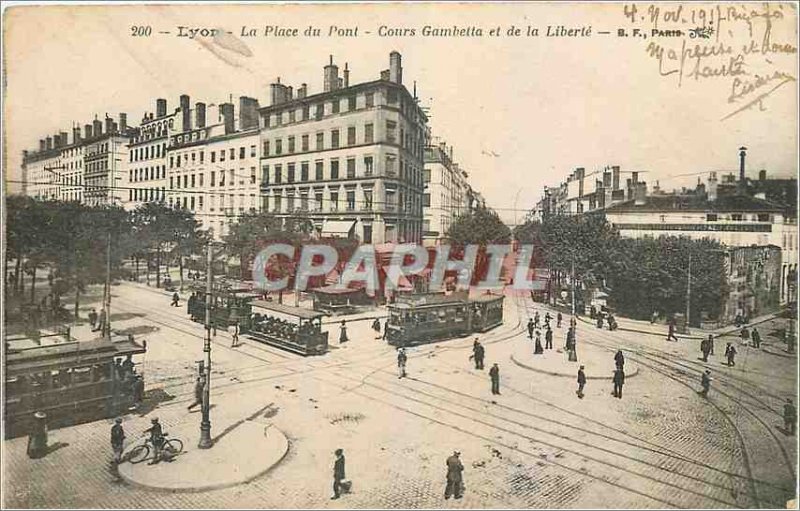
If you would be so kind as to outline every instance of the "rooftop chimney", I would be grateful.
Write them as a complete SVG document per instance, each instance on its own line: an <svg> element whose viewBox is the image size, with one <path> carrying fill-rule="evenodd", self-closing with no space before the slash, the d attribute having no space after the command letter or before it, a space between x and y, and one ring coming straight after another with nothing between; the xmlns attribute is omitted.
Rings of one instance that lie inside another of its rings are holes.
<svg viewBox="0 0 800 511"><path fill-rule="evenodd" d="M707 189L707 196L709 201L716 201L718 197L718 183L717 176L716 172L711 172L709 175Z"/></svg>
<svg viewBox="0 0 800 511"><path fill-rule="evenodd" d="M192 128L191 124L191 120L190 97L185 94L180 96L179 100L180 102L180 107L182 115L182 131L190 131Z"/></svg>
<svg viewBox="0 0 800 511"><path fill-rule="evenodd" d="M747 148L745 147L740 147L740 153L739 151L740 161L740 173L739 180L743 182L744 182L745 178L745 164L746 152Z"/></svg>
<svg viewBox="0 0 800 511"><path fill-rule="evenodd" d="M206 107L205 103L199 102L195 106L195 123L197 128L206 128Z"/></svg>
<svg viewBox="0 0 800 511"><path fill-rule="evenodd" d="M389 81L390 77L390 70L382 70L380 76L380 80L385 81Z"/></svg>
<svg viewBox="0 0 800 511"><path fill-rule="evenodd" d="M307 84L303 83L299 89L298 87L297 94L297 98L300 99L305 98L307 95Z"/></svg>
<svg viewBox="0 0 800 511"><path fill-rule="evenodd" d="M53 141L52 137L48 136L45 140L46 140L46 149L49 150L53 148Z"/></svg>
<svg viewBox="0 0 800 511"><path fill-rule="evenodd" d="M105 114L105 132L108 134L113 132L113 119L108 116L108 114Z"/></svg>
<svg viewBox="0 0 800 511"><path fill-rule="evenodd" d="M58 133L53 136L53 147L56 148L56 149L61 147L61 140L60 133L59 135Z"/></svg>
<svg viewBox="0 0 800 511"><path fill-rule="evenodd" d="M156 117L160 118L166 116L167 108L167 100L162 98L158 98L156 102Z"/></svg>
<svg viewBox="0 0 800 511"><path fill-rule="evenodd" d="M239 98L240 109L239 107L239 126L240 130L245 130L258 127L259 124L258 119L259 119L258 112L259 105L257 99L243 96Z"/></svg>
<svg viewBox="0 0 800 511"><path fill-rule="evenodd" d="M235 131L234 118L234 105L231 103L225 103L220 105L220 114L222 115L226 134L232 133Z"/></svg>
<svg viewBox="0 0 800 511"><path fill-rule="evenodd" d="M337 89L339 85L338 68L333 62L333 57L331 54L329 57L329 64L324 67L324 84L323 91L326 92L332 91Z"/></svg>
<svg viewBox="0 0 800 511"><path fill-rule="evenodd" d="M85 139L89 139L93 137L93 128L92 124L85 124L84 127L84 137Z"/></svg>
<svg viewBox="0 0 800 511"><path fill-rule="evenodd" d="M620 167L618 166L612 166L612 188L613 190L617 190L619 189L620 177Z"/></svg>
<svg viewBox="0 0 800 511"><path fill-rule="evenodd" d="M103 129L102 131L103 126L102 122L99 120L95 118L93 122L93 133L94 137L98 137L102 135Z"/></svg>
<svg viewBox="0 0 800 511"><path fill-rule="evenodd" d="M286 86L280 83L280 77L278 77L276 81L270 85L271 105L277 105L286 102L287 89Z"/></svg>
<svg viewBox="0 0 800 511"><path fill-rule="evenodd" d="M120 113L119 116L119 131L123 133L127 131L128 126L127 125L127 114L125 113Z"/></svg>
<svg viewBox="0 0 800 511"><path fill-rule="evenodd" d="M638 172L634 171L633 173L632 171L632 184L634 184L634 185L638 183Z"/></svg>
<svg viewBox="0 0 800 511"><path fill-rule="evenodd" d="M39 151L42 152L46 150L46 142L44 139L40 139L39 142Z"/></svg>
<svg viewBox="0 0 800 511"><path fill-rule="evenodd" d="M767 171L763 169L759 171L759 181L765 181L767 178Z"/></svg>
<svg viewBox="0 0 800 511"><path fill-rule="evenodd" d="M81 131L79 126L77 126L72 128L73 145L74 144L76 144L80 142L81 138Z"/></svg>
<svg viewBox="0 0 800 511"><path fill-rule="evenodd" d="M402 84L402 73L401 54L395 50L390 53L390 73L389 80L393 82L398 84Z"/></svg>
<svg viewBox="0 0 800 511"><path fill-rule="evenodd" d="M287 86L286 89L286 100L288 101L292 101L294 97L294 94L293 89L291 86Z"/></svg>
<svg viewBox="0 0 800 511"><path fill-rule="evenodd" d="M646 200L647 188L645 182L636 182L634 185L634 205L641 206L646 205Z"/></svg>
<svg viewBox="0 0 800 511"><path fill-rule="evenodd" d="M348 63L345 63L345 66L343 72L343 87L345 88L349 87L349 74Z"/></svg>

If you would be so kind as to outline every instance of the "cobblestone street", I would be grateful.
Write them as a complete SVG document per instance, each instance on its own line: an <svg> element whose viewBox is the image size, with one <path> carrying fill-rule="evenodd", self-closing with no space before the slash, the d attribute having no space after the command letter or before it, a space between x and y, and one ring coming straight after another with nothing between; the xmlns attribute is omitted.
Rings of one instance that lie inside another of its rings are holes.
<svg viewBox="0 0 800 511"><path fill-rule="evenodd" d="M611 379L590 379L582 401L575 396L575 376L557 376L515 364L510 357L529 341L523 327L535 308L529 299L507 296L504 325L479 336L486 349L487 367L497 361L501 372L501 396L491 396L488 375L471 367L471 337L409 349L408 378L398 379L394 349L374 337L369 321L348 321L351 343L338 345L338 324L328 323L332 348L326 356L304 358L243 338L243 346L231 349L229 335L220 331L213 342L212 435L256 411L289 438L289 454L269 472L245 485L199 493L157 493L119 482L110 469L109 419L50 431L50 443L62 446L38 461L26 457L26 437L4 441L4 498L6 507L131 507L135 508L194 507L356 507L360 508L599 507L783 507L793 497L795 442L782 431L781 403L795 392L796 359L743 347L737 367L722 366L719 354L706 365L698 360L698 341L665 342L664 336L625 331L607 332L579 321L577 341L593 359L585 365L614 367L613 354L619 348L638 365L638 374L625 383L623 399L611 397ZM195 363L202 355L202 326L187 319L184 306L170 309L168 295L145 287L126 283L114 288L114 329L137 332L149 342L143 369L149 398L142 413L127 415L123 424L130 443L138 440L154 415L170 429L200 423L200 413L185 410L192 400ZM462 500L444 500L445 460L455 449L462 453L466 491ZM331 502L333 450L343 448L353 492ZM697 395L702 367L711 367L716 381L708 400ZM183 466L179 457L170 469L190 473L203 467ZM530 364L561 363L550 353ZM563 346L565 329L556 329L555 348Z"/></svg>

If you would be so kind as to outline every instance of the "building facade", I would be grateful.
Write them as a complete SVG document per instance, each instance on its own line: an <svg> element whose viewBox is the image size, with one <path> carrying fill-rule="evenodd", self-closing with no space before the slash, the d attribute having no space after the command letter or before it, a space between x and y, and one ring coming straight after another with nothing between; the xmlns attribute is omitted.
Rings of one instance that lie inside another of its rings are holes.
<svg viewBox="0 0 800 511"><path fill-rule="evenodd" d="M324 70L324 91L310 96L304 83L296 92L279 81L271 85L271 105L260 109L261 141L261 189L263 210L285 217L299 214L308 215L320 236L354 237L365 243L420 242L422 237L423 156L428 137L427 118L415 99L403 85L401 55L392 51L389 69L382 72L379 80L350 85L347 63L342 78L332 58Z"/></svg>
<svg viewBox="0 0 800 511"><path fill-rule="evenodd" d="M127 185L127 192L125 196L125 209L133 209L147 202L165 202L167 191L166 169L167 157L167 147L170 135L181 128L177 124L179 117L177 108L173 113L167 114L167 100L159 97L156 101L156 111L144 114L140 125L131 139L129 146Z"/></svg>
<svg viewBox="0 0 800 511"><path fill-rule="evenodd" d="M467 182L467 174L453 159L453 149L442 142L437 145L432 145L425 148L425 154L423 208L424 213L423 228L423 240L426 245L433 245L444 239L453 222L457 217L470 209L470 188Z"/></svg>

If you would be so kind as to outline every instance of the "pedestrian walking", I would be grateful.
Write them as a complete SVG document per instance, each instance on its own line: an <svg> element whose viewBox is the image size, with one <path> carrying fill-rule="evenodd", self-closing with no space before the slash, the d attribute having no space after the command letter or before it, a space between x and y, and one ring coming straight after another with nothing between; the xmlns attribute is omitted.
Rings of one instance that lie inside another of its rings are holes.
<svg viewBox="0 0 800 511"><path fill-rule="evenodd" d="M529 339L533 340L534 330L534 323L532 318L529 318L527 325L528 335L529 335Z"/></svg>
<svg viewBox="0 0 800 511"><path fill-rule="evenodd" d="M231 347L233 348L239 346L239 327L238 323L232 323L228 328L228 333L231 335L232 341Z"/></svg>
<svg viewBox="0 0 800 511"><path fill-rule="evenodd" d="M398 368L399 378L407 377L406 370L407 356L405 350L406 349L402 347L398 349L397 362Z"/></svg>
<svg viewBox="0 0 800 511"><path fill-rule="evenodd" d="M449 499L452 495L457 499L462 498L463 490L463 475L462 473L464 469L460 459L460 451L454 451L453 455L447 458L446 463L447 471L446 480L445 499Z"/></svg>
<svg viewBox="0 0 800 511"><path fill-rule="evenodd" d="M797 411L791 399L787 399L787 401L784 407L784 421L786 430L789 435L794 436L796 432Z"/></svg>
<svg viewBox="0 0 800 511"><path fill-rule="evenodd" d="M758 331L754 326L751 336L753 342L753 346L756 348L760 348L761 341L761 337L759 332Z"/></svg>
<svg viewBox="0 0 800 511"><path fill-rule="evenodd" d="M347 334L346 320L342 320L340 326L340 333L339 340L340 344L349 341Z"/></svg>
<svg viewBox="0 0 800 511"><path fill-rule="evenodd" d="M727 343L725 355L727 359L727 366L735 366L735 356L737 352L735 347L731 343Z"/></svg>
<svg viewBox="0 0 800 511"><path fill-rule="evenodd" d="M617 369L614 371L613 382L614 385L613 396L622 399L622 390L624 383L625 377L623 369Z"/></svg>
<svg viewBox="0 0 800 511"><path fill-rule="evenodd" d="M668 335L666 340L668 341L672 340L673 341L678 341L678 339L675 333L675 323L673 318L669 323L668 328Z"/></svg>
<svg viewBox="0 0 800 511"><path fill-rule="evenodd" d="M140 404L143 400L144 394L144 381L142 375L136 375L135 379L133 383L133 398L136 405Z"/></svg>
<svg viewBox="0 0 800 511"><path fill-rule="evenodd" d="M202 376L198 376L196 379L194 390L195 399L193 403L188 406L188 410L191 410L198 405L202 405L204 394L205 380Z"/></svg>
<svg viewBox="0 0 800 511"><path fill-rule="evenodd" d="M535 328L539 328L540 320L539 312L537 310L534 314L534 318L533 319Z"/></svg>
<svg viewBox="0 0 800 511"><path fill-rule="evenodd" d="M742 345L746 345L750 339L750 335L749 330L745 327L740 331L741 343Z"/></svg>
<svg viewBox="0 0 800 511"><path fill-rule="evenodd" d="M577 378L578 388L576 392L577 395L581 400L584 396L583 390L586 383L586 377L584 371L585 366L581 365L577 374Z"/></svg>
<svg viewBox="0 0 800 511"><path fill-rule="evenodd" d="M603 327L603 316L602 312L597 315L596 323L596 327L599 329L602 329Z"/></svg>
<svg viewBox="0 0 800 511"><path fill-rule="evenodd" d="M389 322L388 317L384 324L384 326L382 338L384 340L386 340L388 335L389 329Z"/></svg>
<svg viewBox="0 0 800 511"><path fill-rule="evenodd" d="M180 298L178 293L176 291L174 294L173 292L171 306L175 307L179 307L179 300Z"/></svg>
<svg viewBox="0 0 800 511"><path fill-rule="evenodd" d="M381 339L381 326L379 318L375 318L372 324L372 328L376 333L376 335L375 339Z"/></svg>
<svg viewBox="0 0 800 511"><path fill-rule="evenodd" d="M475 369L480 370L484 370L484 356L485 352L483 346L476 338L473 345L473 354L470 358L474 360L475 364Z"/></svg>
<svg viewBox="0 0 800 511"><path fill-rule="evenodd" d="M708 334L708 341L709 353L710 355L714 355L714 338L712 334Z"/></svg>
<svg viewBox="0 0 800 511"><path fill-rule="evenodd" d="M558 312L557 315L557 328L561 328L562 322L563 317L561 312Z"/></svg>
<svg viewBox="0 0 800 511"><path fill-rule="evenodd" d="M624 372L624 367L625 359L622 350L618 350L615 355L614 357L616 368L616 369L623 370Z"/></svg>
<svg viewBox="0 0 800 511"><path fill-rule="evenodd" d="M121 418L116 418L115 423L112 427L110 437L111 445L114 457L114 464L120 464L123 452L123 447L125 436Z"/></svg>
<svg viewBox="0 0 800 511"><path fill-rule="evenodd" d="M492 395L500 395L499 384L500 386L500 374L498 364L494 363L492 367L489 371L491 381Z"/></svg>
<svg viewBox="0 0 800 511"><path fill-rule="evenodd" d="M334 450L335 458L333 469L333 490L334 494L331 498L331 500L340 498L343 488L343 482L345 479L345 459L342 448Z"/></svg>
<svg viewBox="0 0 800 511"><path fill-rule="evenodd" d="M702 375L701 382L702 389L700 393L703 397L707 397L708 393L710 389L712 379L710 375L710 370L706 370Z"/></svg>
<svg viewBox="0 0 800 511"><path fill-rule="evenodd" d="M98 317L98 321L96 330L101 330L104 334L105 332L106 320L107 313L106 315L106 311L103 307L100 312Z"/></svg>
<svg viewBox="0 0 800 511"><path fill-rule="evenodd" d="M654 310L651 316L650 324L655 324L658 319L659 315L657 311L655 310Z"/></svg>
<svg viewBox="0 0 800 511"><path fill-rule="evenodd" d="M708 358L710 351L710 345L711 341L708 339L702 339L700 347L702 355L702 359L704 362L708 362Z"/></svg>
<svg viewBox="0 0 800 511"><path fill-rule="evenodd" d="M98 314L94 308L92 308L88 315L89 323L90 321L91 331L96 331L96 326L98 318Z"/></svg>
<svg viewBox="0 0 800 511"><path fill-rule="evenodd" d="M547 329L545 333L545 349L553 349L553 333L551 329L548 324Z"/></svg>

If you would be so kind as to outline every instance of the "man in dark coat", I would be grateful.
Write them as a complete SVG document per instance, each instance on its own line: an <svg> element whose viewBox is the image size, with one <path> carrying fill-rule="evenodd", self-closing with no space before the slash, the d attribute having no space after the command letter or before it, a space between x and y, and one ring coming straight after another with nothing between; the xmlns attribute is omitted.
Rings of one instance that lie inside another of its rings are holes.
<svg viewBox="0 0 800 511"><path fill-rule="evenodd" d="M702 359L704 362L708 362L708 358L710 351L710 345L711 341L708 339L704 339L701 341L701 345Z"/></svg>
<svg viewBox="0 0 800 511"><path fill-rule="evenodd" d="M475 363L475 369L482 370L484 369L484 360L485 350L481 343L476 339L473 346L473 353L472 357Z"/></svg>
<svg viewBox="0 0 800 511"><path fill-rule="evenodd" d="M563 317L561 312L558 312L557 315L557 328L561 328L562 321Z"/></svg>
<svg viewBox="0 0 800 511"><path fill-rule="evenodd" d="M331 500L340 498L342 487L342 482L345 478L345 459L342 449L336 449L335 454L336 458L333 469L333 487L334 495Z"/></svg>
<svg viewBox="0 0 800 511"><path fill-rule="evenodd" d="M675 333L675 324L674 319L670 321L668 327L668 335L666 340L668 341L672 340L673 341L678 341L678 339Z"/></svg>
<svg viewBox="0 0 800 511"><path fill-rule="evenodd" d="M540 319L539 313L537 310L534 314L533 321L534 323L534 327L537 328L539 327Z"/></svg>
<svg viewBox="0 0 800 511"><path fill-rule="evenodd" d="M348 341L346 322L345 320L342 320L340 327L340 335L339 340L340 344Z"/></svg>
<svg viewBox="0 0 800 511"><path fill-rule="evenodd" d="M578 388L576 393L581 400L584 396L583 390L586 383L586 377L584 371L584 367L585 366L581 365L577 375Z"/></svg>
<svg viewBox="0 0 800 511"><path fill-rule="evenodd" d="M407 356L404 348L398 348L397 362L398 368L399 378L402 378L406 376L406 370Z"/></svg>
<svg viewBox="0 0 800 511"><path fill-rule="evenodd" d="M154 449L154 458L148 465L158 464L161 460L161 450L164 442L164 438L162 428L157 417L156 418L151 419L151 427L144 431L150 434L150 441Z"/></svg>
<svg viewBox="0 0 800 511"><path fill-rule="evenodd" d="M534 328L534 324L533 319L529 318L529 320L527 324L527 328L529 336L529 339L533 339Z"/></svg>
<svg viewBox="0 0 800 511"><path fill-rule="evenodd" d="M548 326L546 331L545 334L545 349L553 349L553 334L552 329Z"/></svg>
<svg viewBox="0 0 800 511"><path fill-rule="evenodd" d="M202 405L204 395L205 379L201 376L197 376L194 390L195 398L194 403L188 406L188 410L191 410L198 405Z"/></svg>
<svg viewBox="0 0 800 511"><path fill-rule="evenodd" d="M500 386L500 376L498 364L494 363L492 367L489 371L491 381L492 395L500 395L499 384Z"/></svg>
<svg viewBox="0 0 800 511"><path fill-rule="evenodd" d="M94 331L96 330L96 326L98 318L98 314L94 308L89 312L88 317L91 326L91 330Z"/></svg>
<svg viewBox="0 0 800 511"><path fill-rule="evenodd" d="M114 454L114 464L119 464L120 463L123 451L123 445L125 437L124 430L122 426L122 418L117 418L111 429L111 438L110 438L112 450Z"/></svg>
<svg viewBox="0 0 800 511"><path fill-rule="evenodd" d="M760 348L761 338L760 334L757 329L757 328L754 327L752 331L751 338L752 338L753 346L756 348Z"/></svg>
<svg viewBox="0 0 800 511"><path fill-rule="evenodd" d="M618 350L615 355L614 357L616 368L620 370L624 370L624 365L625 361L624 356L622 350Z"/></svg>
<svg viewBox="0 0 800 511"><path fill-rule="evenodd" d="M706 370L702 375L701 383L702 389L700 393L703 397L707 397L710 387L712 379L710 375L710 370Z"/></svg>
<svg viewBox="0 0 800 511"><path fill-rule="evenodd" d="M622 399L622 388L624 384L625 375L623 369L615 369L613 379L614 388L613 395L618 398Z"/></svg>
<svg viewBox="0 0 800 511"><path fill-rule="evenodd" d="M462 492L463 478L462 473L464 469L463 465L460 460L460 451L455 451L446 461L447 471L446 480L445 499L449 499L452 495L457 499L462 498Z"/></svg>
<svg viewBox="0 0 800 511"><path fill-rule="evenodd" d="M709 334L708 337L709 354L714 356L714 338L712 334Z"/></svg>
<svg viewBox="0 0 800 511"><path fill-rule="evenodd" d="M787 399L787 401L784 407L784 414L785 428L789 435L794 436L796 432L796 428L797 414L796 409L791 399Z"/></svg>
<svg viewBox="0 0 800 511"><path fill-rule="evenodd" d="M175 307L179 307L179 301L180 297L178 293L176 292L175 292L172 297L172 299L171 306Z"/></svg>
<svg viewBox="0 0 800 511"><path fill-rule="evenodd" d="M730 343L727 344L727 345L725 354L727 358L727 362L729 366L735 366L735 356L737 352L735 347Z"/></svg>

